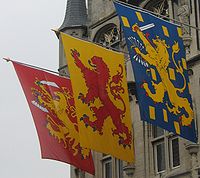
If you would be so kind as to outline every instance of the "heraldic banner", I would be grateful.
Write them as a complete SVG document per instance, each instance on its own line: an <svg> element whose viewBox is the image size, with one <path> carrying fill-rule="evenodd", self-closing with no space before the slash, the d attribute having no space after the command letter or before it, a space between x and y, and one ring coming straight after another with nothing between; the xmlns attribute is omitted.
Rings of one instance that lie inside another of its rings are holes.
<svg viewBox="0 0 200 178"><path fill-rule="evenodd" d="M115 2L115 6L120 19L131 59L135 77L140 110L141 115L141 119L155 125L165 129L191 141L196 142L197 140L195 128L194 116L190 91L190 85L187 70L186 57L182 37L181 28L174 24L159 18L146 12Z"/></svg>
<svg viewBox="0 0 200 178"><path fill-rule="evenodd" d="M62 40L68 64L76 108L77 108L77 116L81 145L106 154L110 154L119 159L129 162L133 162L133 155L134 153L133 148L132 127L131 122L129 101L125 71L123 54L108 50L95 44L74 38L62 33L61 34Z"/></svg>
<svg viewBox="0 0 200 178"><path fill-rule="evenodd" d="M70 80L66 78L60 77L44 71L35 69L13 61L13 64L23 89L29 105L34 121L37 131L40 143L42 158L48 159L52 159L64 162L71 164L84 171L94 174L94 169L93 160L89 149L84 148L80 146L78 130L76 112Z"/></svg>

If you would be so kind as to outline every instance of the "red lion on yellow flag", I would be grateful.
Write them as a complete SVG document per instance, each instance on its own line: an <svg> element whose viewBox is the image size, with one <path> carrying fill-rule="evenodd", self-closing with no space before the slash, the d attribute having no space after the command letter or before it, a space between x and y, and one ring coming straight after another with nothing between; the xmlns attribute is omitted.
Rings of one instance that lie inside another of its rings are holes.
<svg viewBox="0 0 200 178"><path fill-rule="evenodd" d="M68 65L76 109L78 126L80 139L80 145L83 147L89 148L102 153L109 154L119 159L129 162L133 162L134 160L133 137L128 93L123 54L103 48L99 46L70 36L65 34L61 33L62 40Z"/></svg>
<svg viewBox="0 0 200 178"><path fill-rule="evenodd" d="M83 93L80 93L78 98L85 104L89 106L91 111L95 114L92 115L97 119L92 122L89 117L85 114L80 118L84 122L86 127L91 126L93 129L93 131L98 131L100 135L103 134L102 131L105 119L106 119L110 116L115 127L112 131L113 136L116 135L119 137L119 143L126 147L126 146L131 147L132 140L132 136L131 132L128 128L122 121L124 117L124 113L126 112L126 106L123 99L120 94L125 92L125 91L121 84L123 75L123 69L120 64L119 67L121 71L117 71L117 74L112 77L111 81L109 81L111 77L110 74L109 69L105 62L103 61L101 57L93 56L88 62L93 69L88 68L83 64L79 58L80 54L75 50L71 50L74 61L76 65L81 71L85 80L86 85L88 89L85 97ZM109 90L115 100L120 100L123 105L123 109L117 108L115 104L111 100L107 90ZM91 103L94 103L97 98L101 101L102 105L98 108L94 105L93 107ZM97 79L99 79L98 81L97 83Z"/></svg>

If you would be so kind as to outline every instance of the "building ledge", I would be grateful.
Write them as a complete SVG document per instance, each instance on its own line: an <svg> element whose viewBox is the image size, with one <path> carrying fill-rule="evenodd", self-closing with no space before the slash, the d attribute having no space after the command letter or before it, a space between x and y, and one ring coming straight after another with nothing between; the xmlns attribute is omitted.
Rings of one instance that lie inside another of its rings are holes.
<svg viewBox="0 0 200 178"><path fill-rule="evenodd" d="M189 170L177 170L175 171L174 171L166 176L164 177L169 178L176 178L180 176L184 176L191 175L191 171Z"/></svg>
<svg viewBox="0 0 200 178"><path fill-rule="evenodd" d="M197 154L199 150L199 144L189 144L187 145L186 146L187 151L188 150L190 155L195 154Z"/></svg>

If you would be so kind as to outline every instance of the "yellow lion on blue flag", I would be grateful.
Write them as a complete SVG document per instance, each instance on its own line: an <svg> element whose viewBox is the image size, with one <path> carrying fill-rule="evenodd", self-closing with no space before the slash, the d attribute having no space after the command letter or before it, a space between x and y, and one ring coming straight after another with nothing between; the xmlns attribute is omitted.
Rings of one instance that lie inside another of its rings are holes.
<svg viewBox="0 0 200 178"><path fill-rule="evenodd" d="M195 131L194 117L192 105L192 101L190 91L190 86L187 71L186 57L181 34L181 28L174 24L159 18L146 12L123 5L119 3L114 3L122 25L130 55L134 72L141 115L141 119L150 123L158 126L181 136L196 143L197 139Z"/></svg>

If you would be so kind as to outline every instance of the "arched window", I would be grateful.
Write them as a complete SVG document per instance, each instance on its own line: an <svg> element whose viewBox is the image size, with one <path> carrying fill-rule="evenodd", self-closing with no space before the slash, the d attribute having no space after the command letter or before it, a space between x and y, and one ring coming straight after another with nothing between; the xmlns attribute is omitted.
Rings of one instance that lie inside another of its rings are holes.
<svg viewBox="0 0 200 178"><path fill-rule="evenodd" d="M115 24L111 23L112 24L108 24L100 29L98 31L95 36L94 40L92 40L96 43L102 44L104 46L114 47L118 46L120 39L120 35L119 30L117 26Z"/></svg>

